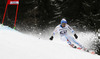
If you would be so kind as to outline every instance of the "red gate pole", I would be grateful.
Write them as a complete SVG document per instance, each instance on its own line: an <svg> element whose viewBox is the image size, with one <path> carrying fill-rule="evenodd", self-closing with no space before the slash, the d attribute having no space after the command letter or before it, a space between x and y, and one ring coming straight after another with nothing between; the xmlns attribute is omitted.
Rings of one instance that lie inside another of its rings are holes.
<svg viewBox="0 0 100 59"><path fill-rule="evenodd" d="M18 10L18 6L20 5L17 5L16 12L15 19L14 28L15 30L16 24L17 16Z"/></svg>
<svg viewBox="0 0 100 59"><path fill-rule="evenodd" d="M3 18L2 23L3 24L5 17L5 16L7 9L8 4L7 2L6 6Z"/></svg>

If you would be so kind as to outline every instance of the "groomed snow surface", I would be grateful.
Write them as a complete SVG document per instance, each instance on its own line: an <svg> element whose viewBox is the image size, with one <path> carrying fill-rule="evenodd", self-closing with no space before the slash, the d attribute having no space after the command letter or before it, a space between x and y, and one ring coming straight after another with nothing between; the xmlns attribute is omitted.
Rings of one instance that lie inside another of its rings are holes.
<svg viewBox="0 0 100 59"><path fill-rule="evenodd" d="M66 42L60 42L60 43L56 41L57 42L53 41L46 40L40 39L38 39L38 37L26 34L21 33L6 26L1 26L0 24L0 59L100 59L100 56L96 55L93 55L89 53L75 49L74 49L69 46L68 46Z"/></svg>

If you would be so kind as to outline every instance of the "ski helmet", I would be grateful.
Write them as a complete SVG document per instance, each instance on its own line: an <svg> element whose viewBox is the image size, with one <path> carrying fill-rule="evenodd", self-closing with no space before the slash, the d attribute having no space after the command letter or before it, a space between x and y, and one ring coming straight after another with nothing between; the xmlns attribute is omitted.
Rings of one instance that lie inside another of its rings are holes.
<svg viewBox="0 0 100 59"><path fill-rule="evenodd" d="M61 25L63 23L67 23L66 19L63 18L61 21Z"/></svg>

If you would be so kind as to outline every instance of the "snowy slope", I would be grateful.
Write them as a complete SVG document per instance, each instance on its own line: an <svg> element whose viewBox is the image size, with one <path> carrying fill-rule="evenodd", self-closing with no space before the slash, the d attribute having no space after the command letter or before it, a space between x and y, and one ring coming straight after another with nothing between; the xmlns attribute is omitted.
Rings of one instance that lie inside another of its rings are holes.
<svg viewBox="0 0 100 59"><path fill-rule="evenodd" d="M31 35L24 34L14 30L6 26L0 26L0 59L100 59L100 56L96 55L93 55L89 53L77 50L77 49L70 48L66 43L58 43L54 41L53 41L38 39L39 38Z"/></svg>

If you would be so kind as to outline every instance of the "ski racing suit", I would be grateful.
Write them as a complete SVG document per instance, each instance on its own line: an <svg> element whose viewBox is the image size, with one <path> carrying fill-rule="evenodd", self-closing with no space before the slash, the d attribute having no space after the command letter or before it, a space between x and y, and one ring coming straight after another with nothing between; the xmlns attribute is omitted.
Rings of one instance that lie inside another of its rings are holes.
<svg viewBox="0 0 100 59"><path fill-rule="evenodd" d="M59 33L61 38L61 40L67 41L67 42L70 46L72 43L71 42L75 43L76 44L81 48L84 48L77 42L76 41L76 40L66 32L69 30L70 30L72 34L75 34L74 30L67 24L66 23L65 27L62 27L60 23L57 27L56 25L55 31L54 29L53 34L54 37L55 33Z"/></svg>

